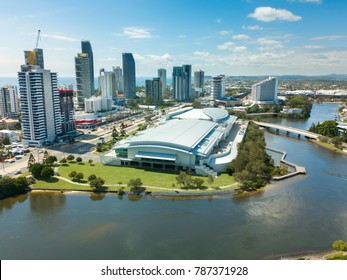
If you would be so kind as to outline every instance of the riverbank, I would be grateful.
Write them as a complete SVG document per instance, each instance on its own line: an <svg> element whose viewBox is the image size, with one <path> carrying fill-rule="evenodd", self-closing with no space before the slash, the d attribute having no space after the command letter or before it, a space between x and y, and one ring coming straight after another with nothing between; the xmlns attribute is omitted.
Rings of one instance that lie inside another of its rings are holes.
<svg viewBox="0 0 347 280"><path fill-rule="evenodd" d="M333 144L321 142L322 141L311 139L307 140L315 144L316 144L321 147L328 149L333 152L338 153L342 155L347 155L347 152L345 152L335 147Z"/></svg>
<svg viewBox="0 0 347 280"><path fill-rule="evenodd" d="M286 260L327 260L336 259L337 256L347 256L347 252L339 251L331 250L333 251L314 252L307 252L307 254L302 254L287 256L282 256L275 259Z"/></svg>

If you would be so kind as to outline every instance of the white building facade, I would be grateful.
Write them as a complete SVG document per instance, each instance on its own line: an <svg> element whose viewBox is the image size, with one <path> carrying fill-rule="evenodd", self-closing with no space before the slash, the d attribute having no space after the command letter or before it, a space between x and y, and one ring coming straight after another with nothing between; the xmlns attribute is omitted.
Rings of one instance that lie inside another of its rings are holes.
<svg viewBox="0 0 347 280"><path fill-rule="evenodd" d="M18 97L17 86L7 85L0 89L0 116L3 117L16 118L18 115L20 111L19 99Z"/></svg>
<svg viewBox="0 0 347 280"><path fill-rule="evenodd" d="M278 79L275 77L269 77L269 78L253 85L252 84L252 88L251 99L257 103L273 103L277 101L277 99Z"/></svg>

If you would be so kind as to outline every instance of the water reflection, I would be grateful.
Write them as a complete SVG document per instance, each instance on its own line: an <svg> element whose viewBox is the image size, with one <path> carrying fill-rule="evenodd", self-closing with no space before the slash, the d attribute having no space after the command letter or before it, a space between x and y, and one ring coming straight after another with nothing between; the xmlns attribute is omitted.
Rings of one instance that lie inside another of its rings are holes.
<svg viewBox="0 0 347 280"><path fill-rule="evenodd" d="M32 191L30 194L30 209L34 212L43 214L48 211L52 211L57 212L61 210L65 206L66 202L66 195L62 193L58 192L50 191Z"/></svg>
<svg viewBox="0 0 347 280"><path fill-rule="evenodd" d="M22 203L26 201L29 195L27 194L24 194L13 197L11 197L4 199L0 199L0 212L1 212L6 209L6 210L10 210L16 203Z"/></svg>

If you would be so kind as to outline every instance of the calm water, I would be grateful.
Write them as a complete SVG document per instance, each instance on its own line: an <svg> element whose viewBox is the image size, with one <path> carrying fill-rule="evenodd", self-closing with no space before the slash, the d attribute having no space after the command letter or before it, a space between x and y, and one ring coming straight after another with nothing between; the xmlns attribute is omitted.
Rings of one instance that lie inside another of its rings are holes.
<svg viewBox="0 0 347 280"><path fill-rule="evenodd" d="M283 182L270 185L265 191L245 198L224 198L183 200L144 198L134 202L126 198L119 200L116 195L96 196L86 194L34 193L0 201L0 259L266 259L303 252L329 250L332 242L337 239L347 240L347 156L337 155L304 140L274 134L266 133L266 139L269 145L288 151L287 159L306 167L308 173ZM314 121L333 118L338 106L333 104L314 105L311 119L307 121L286 122L292 126L307 128Z"/></svg>

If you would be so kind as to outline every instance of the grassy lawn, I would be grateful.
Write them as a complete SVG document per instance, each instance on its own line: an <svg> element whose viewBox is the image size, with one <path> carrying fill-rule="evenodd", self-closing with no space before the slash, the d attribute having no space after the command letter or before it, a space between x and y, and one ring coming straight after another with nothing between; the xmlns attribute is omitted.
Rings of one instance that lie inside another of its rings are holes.
<svg viewBox="0 0 347 280"><path fill-rule="evenodd" d="M106 184L118 184L118 182L122 182L122 184L127 184L130 179L140 178L145 186L153 186L167 188L172 188L175 183L175 188L179 189L175 177L178 175L174 173L169 173L125 167L109 166L105 166L98 163L93 164L92 166L87 163L81 164L73 163L66 166L59 166L59 175L68 179L68 174L72 171L83 172L85 181L89 175L93 174L104 179ZM215 179L213 184L209 186L205 178L204 186L209 187L216 187L229 185L235 182L234 178L226 174L223 174L216 179ZM72 189L78 187L77 185L73 185L65 182L62 184L67 184L72 185ZM118 189L118 186L109 188L110 189Z"/></svg>

